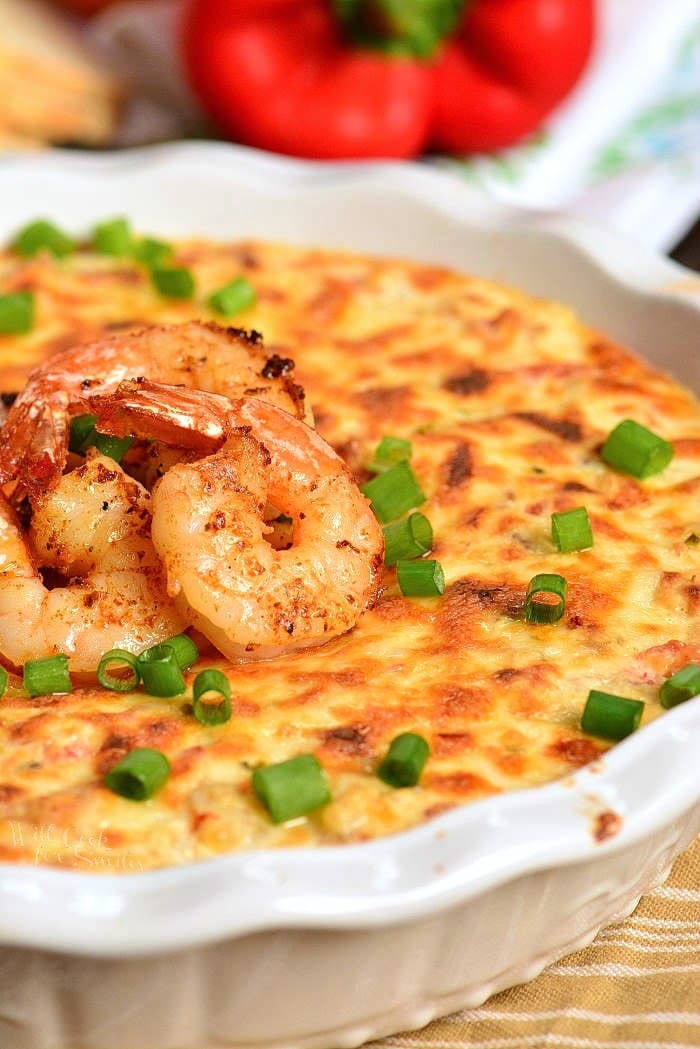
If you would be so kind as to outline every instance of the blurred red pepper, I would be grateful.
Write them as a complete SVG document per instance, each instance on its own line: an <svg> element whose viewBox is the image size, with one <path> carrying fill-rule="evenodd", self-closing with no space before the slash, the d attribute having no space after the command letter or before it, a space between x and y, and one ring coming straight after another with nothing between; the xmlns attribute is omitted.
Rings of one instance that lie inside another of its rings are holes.
<svg viewBox="0 0 700 1049"><path fill-rule="evenodd" d="M535 129L577 81L590 54L594 34L596 0L417 0L187 0L183 27L183 48L192 85L215 122L232 138L266 150L319 159L410 157L430 148L457 153L485 151L511 145Z"/></svg>

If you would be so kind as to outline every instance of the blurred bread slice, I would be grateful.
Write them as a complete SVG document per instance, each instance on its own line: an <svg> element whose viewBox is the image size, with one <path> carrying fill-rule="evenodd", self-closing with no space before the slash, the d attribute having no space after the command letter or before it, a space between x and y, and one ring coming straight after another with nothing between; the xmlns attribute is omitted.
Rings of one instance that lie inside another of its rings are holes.
<svg viewBox="0 0 700 1049"><path fill-rule="evenodd" d="M17 133L13 130L0 125L0 153L10 151L32 151L45 147L46 143Z"/></svg>
<svg viewBox="0 0 700 1049"><path fill-rule="evenodd" d="M116 132L122 88L115 76L101 65L85 46L73 21L38 0L0 0L0 149L4 143L35 141L92 145L104 145L110 142Z"/></svg>

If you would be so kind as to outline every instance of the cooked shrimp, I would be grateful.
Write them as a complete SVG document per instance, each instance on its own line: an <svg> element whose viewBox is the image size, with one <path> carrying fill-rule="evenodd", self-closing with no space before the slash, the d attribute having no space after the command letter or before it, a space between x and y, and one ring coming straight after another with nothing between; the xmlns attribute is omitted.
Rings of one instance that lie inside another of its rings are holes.
<svg viewBox="0 0 700 1049"><path fill-rule="evenodd" d="M25 536L11 507L0 494L0 652L5 661L19 667L28 660L62 653L69 657L69 668L76 673L94 673L102 654L116 646L136 653L182 631L187 622L167 593L165 575L150 538L150 495L112 460L94 453L78 468L63 476L53 491L35 504L30 529ZM49 576L59 585L48 588L44 578Z"/></svg>
<svg viewBox="0 0 700 1049"><path fill-rule="evenodd" d="M100 426L112 434L127 431L214 454L172 467L152 490L152 539L167 572L168 589L189 621L230 659L262 659L322 643L351 629L376 599L383 556L383 535L365 497L360 492L348 468L317 432L272 404L251 398L233 403L224 397L145 382L123 382L113 395L89 399ZM291 547L276 551L266 538L270 530L263 517L267 502L293 519Z"/></svg>
<svg viewBox="0 0 700 1049"><path fill-rule="evenodd" d="M66 463L71 410L89 391L110 392L124 379L145 376L155 381L199 388L232 397L253 396L272 402L301 419L305 416L303 390L292 381L293 361L266 354L258 333L197 322L186 324L140 329L71 348L56 354L34 371L10 410L0 440L0 485L18 477L31 496L55 485Z"/></svg>

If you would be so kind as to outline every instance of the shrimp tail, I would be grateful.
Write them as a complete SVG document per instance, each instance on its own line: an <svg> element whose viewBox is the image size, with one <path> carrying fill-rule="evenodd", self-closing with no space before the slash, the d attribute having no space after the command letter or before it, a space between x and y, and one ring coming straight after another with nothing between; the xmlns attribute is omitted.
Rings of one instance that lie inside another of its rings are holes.
<svg viewBox="0 0 700 1049"><path fill-rule="evenodd" d="M31 497L39 495L55 486L66 464L69 434L68 419L64 405L58 411L55 403L24 401L9 416L3 432L3 442L0 448L0 484L3 485L20 476L24 488Z"/></svg>
<svg viewBox="0 0 700 1049"><path fill-rule="evenodd" d="M208 394L204 404L199 391L177 386L154 382L142 377L134 380L123 380L111 394L96 394L85 399L86 410L97 416L96 427L100 432L120 437L131 436L145 437L178 447L186 447L196 451L211 452L221 445L225 436L223 422L236 403L221 395Z"/></svg>

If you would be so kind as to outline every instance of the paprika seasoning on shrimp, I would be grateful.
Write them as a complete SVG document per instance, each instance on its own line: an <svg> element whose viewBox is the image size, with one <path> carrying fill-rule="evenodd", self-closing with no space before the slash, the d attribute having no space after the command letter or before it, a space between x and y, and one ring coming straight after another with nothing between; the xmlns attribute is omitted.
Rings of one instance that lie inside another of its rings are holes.
<svg viewBox="0 0 700 1049"><path fill-rule="evenodd" d="M399 4L392 0L188 0L183 23L182 47L190 81L208 113L227 136L270 151L319 159L413 157L430 148L451 153L481 152L509 146L535 130L578 81L590 55L595 30L595 0L404 0Z"/></svg>

